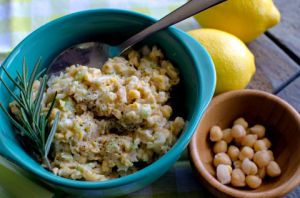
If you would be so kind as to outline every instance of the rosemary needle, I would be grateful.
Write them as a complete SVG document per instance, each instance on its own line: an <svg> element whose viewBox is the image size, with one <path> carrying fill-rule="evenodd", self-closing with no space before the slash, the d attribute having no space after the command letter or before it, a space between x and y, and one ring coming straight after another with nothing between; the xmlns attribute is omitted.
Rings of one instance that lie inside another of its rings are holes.
<svg viewBox="0 0 300 198"><path fill-rule="evenodd" d="M0 102L0 107L3 111L8 117L13 125L18 129L17 131L20 136L21 134L21 140L23 145L28 145L32 149L31 152L39 154L39 160L44 164L51 170L51 166L48 157L48 156L53 139L56 131L59 118L59 112L56 113L55 118L52 123L49 118L54 107L56 98L56 93L47 112L43 113L41 112L42 108L42 102L43 96L45 91L48 78L46 74L44 74L45 69L38 73L39 68L40 64L40 60L36 63L30 76L28 76L28 73L25 60L24 59L22 69L22 74L17 72L17 76L16 81L8 72L3 65L2 69L5 73L13 84L19 90L18 94L10 88L4 81L0 76L0 80L13 98L19 111L13 115L10 114L4 106ZM32 89L34 81L38 79L40 80L40 85L37 93L35 98L32 97Z"/></svg>

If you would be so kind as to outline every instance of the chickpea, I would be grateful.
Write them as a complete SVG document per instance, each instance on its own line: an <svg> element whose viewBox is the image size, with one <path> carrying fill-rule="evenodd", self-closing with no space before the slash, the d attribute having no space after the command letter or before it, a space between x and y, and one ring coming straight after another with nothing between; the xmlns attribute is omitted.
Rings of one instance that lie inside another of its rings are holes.
<svg viewBox="0 0 300 198"><path fill-rule="evenodd" d="M213 146L213 151L214 153L218 153L227 152L227 143L223 140L220 141L215 143L214 148Z"/></svg>
<svg viewBox="0 0 300 198"><path fill-rule="evenodd" d="M271 150L267 150L268 153L270 157L271 161L274 161L274 156L272 151Z"/></svg>
<svg viewBox="0 0 300 198"><path fill-rule="evenodd" d="M229 157L226 153L219 153L215 155L214 158L213 162L215 167L216 167L220 164L231 165L231 161Z"/></svg>
<svg viewBox="0 0 300 198"><path fill-rule="evenodd" d="M254 175L256 174L258 170L256 164L247 158L243 160L242 165L242 169L245 174L250 175Z"/></svg>
<svg viewBox="0 0 300 198"><path fill-rule="evenodd" d="M266 166L270 163L271 159L270 153L268 151L264 150L263 151L259 151L254 154L253 160L259 168L262 168Z"/></svg>
<svg viewBox="0 0 300 198"><path fill-rule="evenodd" d="M262 181L262 179L257 176L252 175L248 175L245 180L246 180L247 185L251 188L255 189L259 187L261 185Z"/></svg>
<svg viewBox="0 0 300 198"><path fill-rule="evenodd" d="M235 140L234 141L234 142L236 146L240 147L243 145L241 144L243 139L245 136L242 137L233 139Z"/></svg>
<svg viewBox="0 0 300 198"><path fill-rule="evenodd" d="M216 172L217 176L217 179L223 184L229 184L231 180L231 174L230 170L231 166L222 164L221 164L217 166L217 172L216 170L217 174Z"/></svg>
<svg viewBox="0 0 300 198"><path fill-rule="evenodd" d="M245 158L252 159L254 155L254 152L252 148L247 146L245 146L245 148L244 146L240 152L239 157L240 160L244 160Z"/></svg>
<svg viewBox="0 0 300 198"><path fill-rule="evenodd" d="M255 151L258 152L256 151L267 150L268 149L266 144L265 141L261 140L257 140L254 144L253 146Z"/></svg>
<svg viewBox="0 0 300 198"><path fill-rule="evenodd" d="M232 145L230 146L229 147L227 153L231 159L233 161L237 160L240 152L238 148L239 147L237 147L233 145Z"/></svg>
<svg viewBox="0 0 300 198"><path fill-rule="evenodd" d="M141 96L140 92L138 90L132 89L133 90L129 90L128 94L128 98L131 100L140 98Z"/></svg>
<svg viewBox="0 0 300 198"><path fill-rule="evenodd" d="M241 118L243 117L239 118L234 121L234 125L238 125L237 124L242 126L246 129L248 126L248 125L247 121L243 118Z"/></svg>
<svg viewBox="0 0 300 198"><path fill-rule="evenodd" d="M168 119L168 117L169 119L172 114L172 109L169 105L165 105L161 107L161 111L164 117Z"/></svg>
<svg viewBox="0 0 300 198"><path fill-rule="evenodd" d="M236 187L241 187L245 186L245 175L241 169L237 168L232 171L231 180L231 184Z"/></svg>
<svg viewBox="0 0 300 198"><path fill-rule="evenodd" d="M271 161L268 165L266 170L267 174L271 177L276 177L280 175L281 174L281 170L279 166L275 161Z"/></svg>
<svg viewBox="0 0 300 198"><path fill-rule="evenodd" d="M250 134L251 132L250 128L247 128L246 130L246 134Z"/></svg>
<svg viewBox="0 0 300 198"><path fill-rule="evenodd" d="M250 128L251 133L255 134L259 137L257 138L263 138L265 135L265 127L261 125L254 125L254 126Z"/></svg>
<svg viewBox="0 0 300 198"><path fill-rule="evenodd" d="M271 141L267 138L263 138L262 140L264 141L267 148L268 149L272 146Z"/></svg>
<svg viewBox="0 0 300 198"><path fill-rule="evenodd" d="M243 126L238 124L236 125L234 125L231 131L231 136L232 134L233 138L240 138L245 136L246 134L246 132Z"/></svg>
<svg viewBox="0 0 300 198"><path fill-rule="evenodd" d="M227 165L228 171L229 169L230 174L232 174L232 166L231 165Z"/></svg>
<svg viewBox="0 0 300 198"><path fill-rule="evenodd" d="M231 134L231 129L226 129L221 132L223 132L223 136L222 140L226 141L228 145L233 139L233 138Z"/></svg>
<svg viewBox="0 0 300 198"><path fill-rule="evenodd" d="M255 134L249 134L244 137L243 138L241 142L242 147L243 146L246 146L253 147L254 144L257 140L257 135Z"/></svg>
<svg viewBox="0 0 300 198"><path fill-rule="evenodd" d="M266 175L266 169L264 166L263 168L259 168L257 174L261 179L264 179Z"/></svg>
<svg viewBox="0 0 300 198"><path fill-rule="evenodd" d="M234 161L233 164L235 169L241 169L242 165L242 161L241 161L237 160L239 161Z"/></svg>
<svg viewBox="0 0 300 198"><path fill-rule="evenodd" d="M221 128L218 126L213 126L210 130L210 140L213 142L217 142L221 140L223 136L223 134Z"/></svg>

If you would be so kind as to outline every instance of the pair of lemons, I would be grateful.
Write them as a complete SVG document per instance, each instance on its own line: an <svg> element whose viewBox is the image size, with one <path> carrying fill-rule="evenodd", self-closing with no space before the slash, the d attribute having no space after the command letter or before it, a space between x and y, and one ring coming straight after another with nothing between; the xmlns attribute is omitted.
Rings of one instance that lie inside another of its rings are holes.
<svg viewBox="0 0 300 198"><path fill-rule="evenodd" d="M225 2L209 9L195 16L196 19L203 28L190 31L188 33L204 46L210 54L214 62L217 75L217 79L216 94L231 90L245 88L255 73L255 61L253 55L244 43L245 42L249 42L253 40L269 28L280 22L280 14L272 0L229 0Z"/></svg>

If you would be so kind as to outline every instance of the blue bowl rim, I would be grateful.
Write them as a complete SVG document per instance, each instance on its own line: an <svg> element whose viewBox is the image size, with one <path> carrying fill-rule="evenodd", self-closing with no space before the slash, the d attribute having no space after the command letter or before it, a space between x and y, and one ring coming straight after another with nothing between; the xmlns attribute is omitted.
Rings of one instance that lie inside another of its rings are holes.
<svg viewBox="0 0 300 198"><path fill-rule="evenodd" d="M151 175L151 172L159 171L160 167L167 164L169 158L176 156L183 151L183 148L185 148L195 131L201 116L204 110L208 105L209 102L213 95L213 89L209 96L206 104L201 105L199 99L196 103L196 110L193 114L189 122L190 126L180 137L174 146L165 154L158 160L144 168L132 174L118 178L105 181L92 182L88 181L83 181L73 180L54 175L49 171L45 171L37 170L31 167L29 163L24 163L22 159L17 155L11 154L14 153L9 147L7 147L4 142L5 149L9 152L9 156L12 155L13 160L23 167L41 178L46 179L46 182L50 182L64 186L69 187L81 189L92 189L99 188L103 189L126 185ZM3 63L2 66L6 66L10 60L14 58L14 53L20 49L25 41L33 37L37 34L50 26L50 27L76 16L85 15L101 12L114 13L134 16L148 20L153 22L158 21L151 17L136 12L124 10L114 9L94 9L74 13L64 16L49 22L34 31L15 47L14 49ZM173 33L175 39L181 44L183 48L191 54L191 57L195 58L192 54L188 46L177 37L176 31L185 34L186 33L174 27L170 27L167 29L172 35ZM207 51L203 49L203 54L208 60L211 66L213 67L213 63ZM197 66L196 69L198 78L197 80L200 85L200 70ZM216 79L214 71L213 74L214 79L212 79L213 83L215 84ZM3 136L0 132L0 141L3 141ZM198 97L202 90L197 89Z"/></svg>

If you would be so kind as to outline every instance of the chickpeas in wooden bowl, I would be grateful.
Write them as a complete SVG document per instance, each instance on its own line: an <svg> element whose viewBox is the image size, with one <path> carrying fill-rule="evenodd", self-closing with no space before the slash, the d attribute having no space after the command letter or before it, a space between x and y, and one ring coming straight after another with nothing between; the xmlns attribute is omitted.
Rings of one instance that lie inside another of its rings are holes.
<svg viewBox="0 0 300 198"><path fill-rule="evenodd" d="M278 97L265 92L254 90L241 90L237 91L232 91L216 96L212 101L199 124L198 128L189 145L190 157L192 164L199 176L200 180L207 188L210 192L219 197L245 197L249 198L270 197L280 197L288 193L300 184L300 117L297 111L287 103Z"/></svg>

